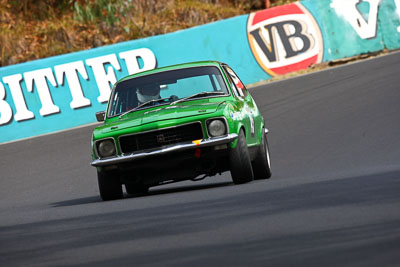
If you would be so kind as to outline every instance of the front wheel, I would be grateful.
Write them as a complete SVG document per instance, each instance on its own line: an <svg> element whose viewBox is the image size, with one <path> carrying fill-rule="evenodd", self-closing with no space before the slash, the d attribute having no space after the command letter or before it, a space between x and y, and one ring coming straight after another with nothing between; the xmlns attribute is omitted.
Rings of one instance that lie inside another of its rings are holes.
<svg viewBox="0 0 400 267"><path fill-rule="evenodd" d="M270 178L272 174L271 171L269 148L267 138L267 134L263 133L260 144L256 159L254 160L252 164L254 173L254 178L257 179L266 179Z"/></svg>
<svg viewBox="0 0 400 267"><path fill-rule="evenodd" d="M253 179L253 171L245 137L243 130L240 130L239 134L236 148L230 148L229 160L230 162L230 170L233 182L236 184L240 184L252 181Z"/></svg>
<svg viewBox="0 0 400 267"><path fill-rule="evenodd" d="M123 198L122 184L120 183L119 176L115 174L106 172L104 171L99 171L97 172L98 176L98 182L100 194L100 197L105 201L110 200L114 200Z"/></svg>

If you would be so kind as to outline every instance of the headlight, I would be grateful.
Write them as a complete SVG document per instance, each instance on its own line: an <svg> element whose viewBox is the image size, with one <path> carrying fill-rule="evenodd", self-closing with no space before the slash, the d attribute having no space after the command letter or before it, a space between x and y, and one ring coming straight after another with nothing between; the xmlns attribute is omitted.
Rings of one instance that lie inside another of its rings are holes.
<svg viewBox="0 0 400 267"><path fill-rule="evenodd" d="M208 131L210 135L210 136L214 137L221 136L226 134L226 125L223 120L217 119L213 120L208 123Z"/></svg>
<svg viewBox="0 0 400 267"><path fill-rule="evenodd" d="M99 156L102 157L109 157L115 155L116 151L115 146L113 140L109 139L105 139L107 140L100 141L97 145L97 148Z"/></svg>

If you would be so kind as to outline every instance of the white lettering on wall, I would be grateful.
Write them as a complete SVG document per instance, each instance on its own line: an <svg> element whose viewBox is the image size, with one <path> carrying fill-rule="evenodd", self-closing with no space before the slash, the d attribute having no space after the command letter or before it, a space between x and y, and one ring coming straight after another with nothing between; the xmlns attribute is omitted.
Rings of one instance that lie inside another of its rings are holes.
<svg viewBox="0 0 400 267"><path fill-rule="evenodd" d="M154 69L156 66L156 58L154 54L150 49L146 48L142 48L140 49L132 50L124 52L119 53L119 57L123 59L126 63L129 75L130 75L144 71ZM142 68L140 68L138 60L140 58L142 59L144 64Z"/></svg>
<svg viewBox="0 0 400 267"><path fill-rule="evenodd" d="M377 27L378 9L380 4L382 0L332 0L330 7L334 9L337 14L344 17L350 24L362 39L368 39L376 37ZM360 12L356 6L363 1L369 3L369 9L368 22Z"/></svg>
<svg viewBox="0 0 400 267"><path fill-rule="evenodd" d="M12 118L12 110L10 106L5 100L5 89L2 83L0 81L0 125L7 124Z"/></svg>
<svg viewBox="0 0 400 267"><path fill-rule="evenodd" d="M394 0L396 7L397 13L400 20L400 0ZM399 27L398 25L397 30L400 34L400 26Z"/></svg>
<svg viewBox="0 0 400 267"><path fill-rule="evenodd" d="M8 83L12 96L16 110L16 114L14 115L14 119L17 121L21 121L30 119L34 118L34 116L33 112L29 111L27 108L24 96L22 92L21 86L20 83L22 79L22 75L20 74L17 74L9 76L3 78L4 83Z"/></svg>
<svg viewBox="0 0 400 267"><path fill-rule="evenodd" d="M63 86L64 82L64 75L67 80L72 97L72 101L69 106L74 109L92 105L91 104L90 100L84 96L83 92L82 87L79 80L78 73L86 80L88 80L88 77L83 61L79 61L55 66L54 68L58 84Z"/></svg>
<svg viewBox="0 0 400 267"><path fill-rule="evenodd" d="M31 101L28 101L30 105L34 105L40 101L41 107L39 112L42 117L60 112L60 108L54 103L51 89L60 86L68 90L69 87L72 98L69 106L74 109L90 106L95 101L85 96L84 91L85 85L96 83L99 91L98 102L103 103L108 101L111 88L117 81L116 74L116 70L121 71L119 60L125 60L127 71L129 75L148 70L154 69L157 64L156 58L153 52L147 48L141 48L118 53L119 59L116 54L111 54L94 58L62 64L54 66L54 74L51 67L31 71L20 74L15 74L1 78L3 83L0 82L0 126L7 124L13 119L13 113L15 121L22 121L35 118L34 113L28 109L27 104L26 97L30 97ZM94 80L82 85L83 80L89 80L89 74L85 63L92 68ZM36 87L37 95L24 95L25 90L33 94ZM6 98L7 84L11 93L11 97ZM56 101L62 101L59 97ZM30 107L36 110L36 106ZM62 90L58 87L57 91Z"/></svg>
<svg viewBox="0 0 400 267"><path fill-rule="evenodd" d="M117 70L121 70L121 68L117 58L115 54L107 55L86 60L86 64L92 67L95 78L99 90L100 96L96 99L101 103L107 102L109 98L111 87L110 89L110 84L112 85L116 83L116 76L113 67ZM107 73L105 70L104 65L108 63L112 65L107 68Z"/></svg>
<svg viewBox="0 0 400 267"><path fill-rule="evenodd" d="M50 91L48 86L47 79L53 87L56 87L57 85L51 68L44 68L46 69L41 69L24 73L24 77L26 84L28 92L33 92L34 86L35 84L37 89L42 106L40 110L40 115L44 116L60 112L59 106L54 105Z"/></svg>

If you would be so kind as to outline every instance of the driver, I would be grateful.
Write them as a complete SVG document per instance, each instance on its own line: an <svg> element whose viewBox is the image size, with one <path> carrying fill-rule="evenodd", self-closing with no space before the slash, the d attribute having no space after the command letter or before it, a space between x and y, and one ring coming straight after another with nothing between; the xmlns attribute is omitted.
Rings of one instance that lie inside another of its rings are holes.
<svg viewBox="0 0 400 267"><path fill-rule="evenodd" d="M157 84L148 84L141 87L136 90L139 103L140 104L142 104L149 101L154 100L160 99L160 86Z"/></svg>

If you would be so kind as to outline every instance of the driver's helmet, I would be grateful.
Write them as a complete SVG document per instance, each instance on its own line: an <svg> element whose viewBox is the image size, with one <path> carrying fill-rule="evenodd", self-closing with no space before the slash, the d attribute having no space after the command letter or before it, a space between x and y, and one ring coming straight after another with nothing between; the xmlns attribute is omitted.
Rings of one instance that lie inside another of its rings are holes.
<svg viewBox="0 0 400 267"><path fill-rule="evenodd" d="M144 103L149 101L159 99L160 97L160 86L157 84L147 84L149 85L145 85L137 89L137 94L138 100L140 103Z"/></svg>

